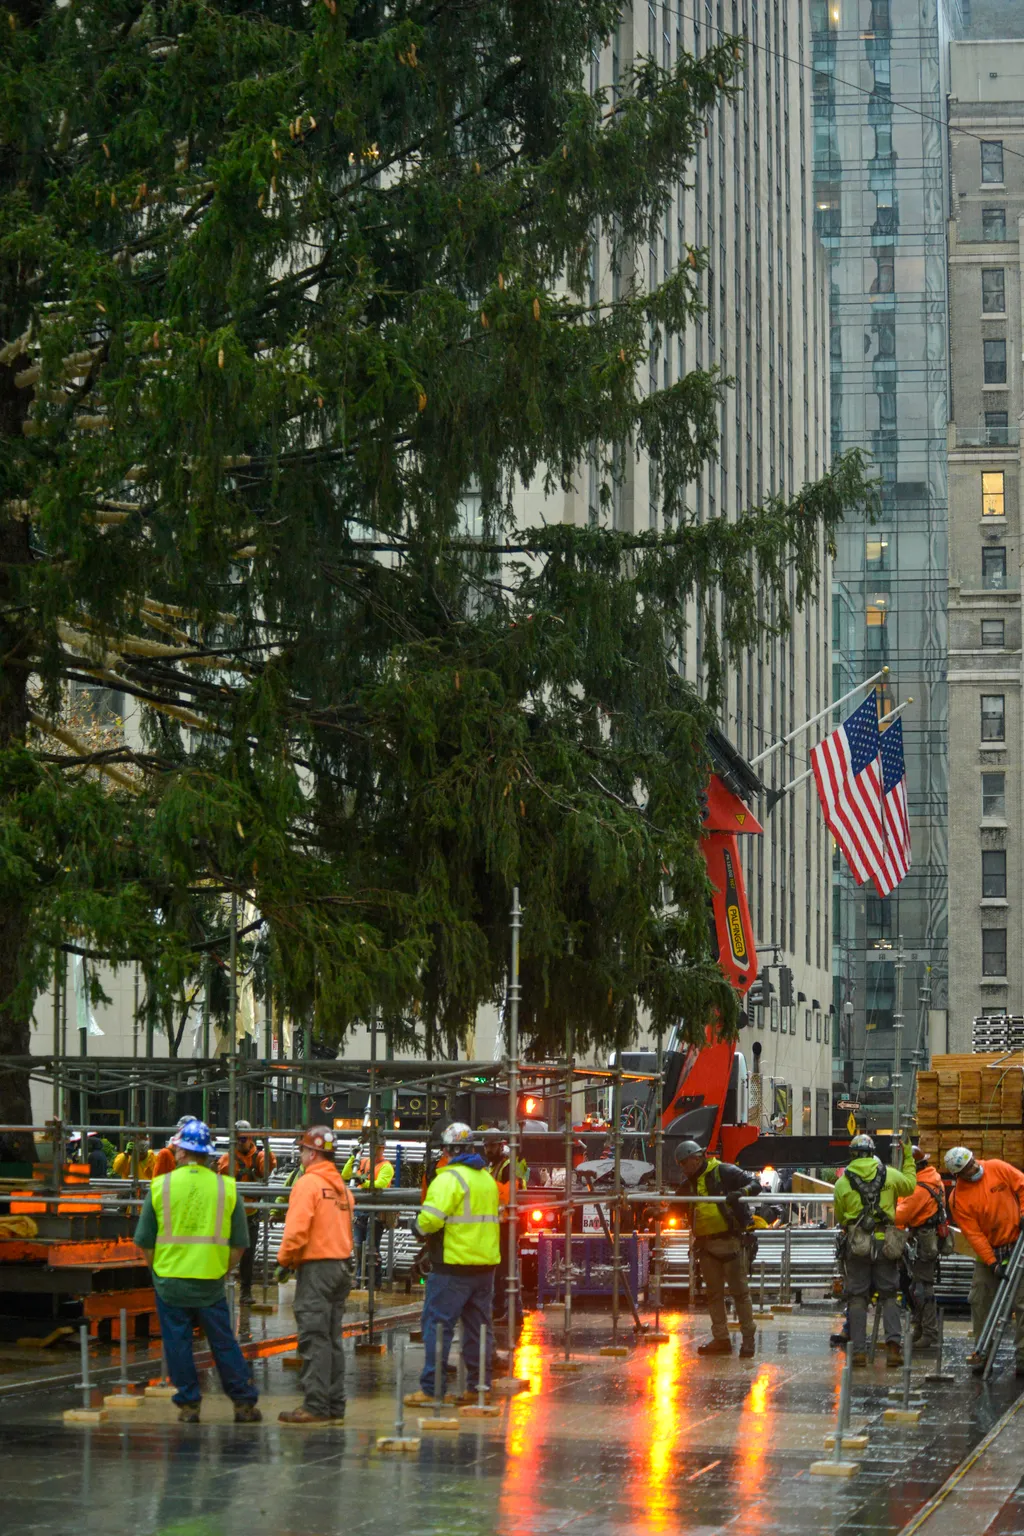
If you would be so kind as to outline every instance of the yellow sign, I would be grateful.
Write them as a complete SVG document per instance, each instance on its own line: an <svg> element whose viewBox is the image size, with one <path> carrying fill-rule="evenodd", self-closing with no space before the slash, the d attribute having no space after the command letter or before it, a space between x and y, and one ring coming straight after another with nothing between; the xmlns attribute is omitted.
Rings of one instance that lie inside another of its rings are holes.
<svg viewBox="0 0 1024 1536"><path fill-rule="evenodd" d="M847 1121L847 1128L851 1137L856 1134L857 1128L857 1123L854 1115L851 1111Z"/></svg>

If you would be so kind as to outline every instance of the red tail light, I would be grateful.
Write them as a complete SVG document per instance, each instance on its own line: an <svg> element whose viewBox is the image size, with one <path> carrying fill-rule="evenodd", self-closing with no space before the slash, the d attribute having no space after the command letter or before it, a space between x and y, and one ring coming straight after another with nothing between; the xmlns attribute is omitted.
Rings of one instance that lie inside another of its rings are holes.
<svg viewBox="0 0 1024 1536"><path fill-rule="evenodd" d="M542 1224L544 1219L544 1212L538 1208L531 1211L531 1222L536 1225Z"/></svg>

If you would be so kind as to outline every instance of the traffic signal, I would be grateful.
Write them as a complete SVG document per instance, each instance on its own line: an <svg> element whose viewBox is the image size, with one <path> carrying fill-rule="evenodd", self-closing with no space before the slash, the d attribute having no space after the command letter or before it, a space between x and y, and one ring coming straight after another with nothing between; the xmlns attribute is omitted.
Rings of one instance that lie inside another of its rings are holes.
<svg viewBox="0 0 1024 1536"><path fill-rule="evenodd" d="M793 973L791 968L782 965L779 969L779 1003L782 1008L788 1008L794 1005Z"/></svg>

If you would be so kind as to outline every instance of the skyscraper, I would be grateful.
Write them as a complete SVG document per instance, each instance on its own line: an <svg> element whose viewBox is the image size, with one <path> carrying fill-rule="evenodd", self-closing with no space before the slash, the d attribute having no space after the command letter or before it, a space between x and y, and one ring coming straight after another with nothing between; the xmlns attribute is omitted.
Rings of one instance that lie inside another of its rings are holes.
<svg viewBox="0 0 1024 1536"><path fill-rule="evenodd" d="M948 413L945 246L947 208L944 131L948 38L959 21L959 0L812 0L816 215L830 261L831 438L834 453L858 446L872 454L880 479L881 517L875 525L849 524L840 535L833 594L833 693L835 698L887 665L890 671L879 687L880 703L913 699L904 716L914 867L895 893L885 900L854 884L844 867L833 871L834 998L842 1029L838 1058L846 1063L852 1094L883 1124L891 1097L897 981L895 950L901 934L907 957L903 974L904 1054L908 1068L931 1032L944 1044L947 962L946 584L947 574L946 426Z"/></svg>

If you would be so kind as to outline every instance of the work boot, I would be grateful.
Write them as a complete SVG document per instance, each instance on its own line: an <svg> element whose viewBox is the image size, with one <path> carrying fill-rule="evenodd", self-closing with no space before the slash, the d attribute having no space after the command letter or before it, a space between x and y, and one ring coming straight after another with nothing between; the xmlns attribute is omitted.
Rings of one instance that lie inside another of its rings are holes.
<svg viewBox="0 0 1024 1536"><path fill-rule="evenodd" d="M983 1371L986 1363L986 1355L975 1350L967 1358L966 1362L969 1367L974 1373L979 1374Z"/></svg>
<svg viewBox="0 0 1024 1536"><path fill-rule="evenodd" d="M418 1390L404 1396L403 1401L405 1406L412 1407L432 1407L436 1399ZM453 1404L456 1400L454 1393L447 1393L443 1400L447 1404Z"/></svg>
<svg viewBox="0 0 1024 1536"><path fill-rule="evenodd" d="M756 1334L752 1333L743 1335L739 1354L740 1358L752 1358L755 1353Z"/></svg>
<svg viewBox="0 0 1024 1536"><path fill-rule="evenodd" d="M699 1346L697 1352L700 1356L731 1355L732 1351L731 1341L727 1339L712 1339Z"/></svg>
<svg viewBox="0 0 1024 1536"><path fill-rule="evenodd" d="M187 1403L180 1406L178 1412L178 1420L182 1423L199 1423L201 1407L200 1403Z"/></svg>
<svg viewBox="0 0 1024 1536"><path fill-rule="evenodd" d="M262 1423L262 1415L255 1403L243 1402L234 1402L234 1423Z"/></svg>
<svg viewBox="0 0 1024 1536"><path fill-rule="evenodd" d="M886 1342L886 1364L887 1368L902 1368L904 1362L901 1345L897 1343Z"/></svg>
<svg viewBox="0 0 1024 1536"><path fill-rule="evenodd" d="M829 1342L831 1348L840 1348L845 1349L849 1341L848 1334L841 1332L830 1334Z"/></svg>
<svg viewBox="0 0 1024 1536"><path fill-rule="evenodd" d="M858 1368L865 1368L868 1364L868 1359L866 1351L858 1351L853 1353L852 1360L853 1367Z"/></svg>
<svg viewBox="0 0 1024 1536"><path fill-rule="evenodd" d="M912 1339L915 1344L919 1344L923 1338L923 1326L915 1325L912 1330Z"/></svg>
<svg viewBox="0 0 1024 1536"><path fill-rule="evenodd" d="M254 1297L251 1290L241 1292L239 1299L239 1304L243 1306L251 1306L254 1302Z"/></svg>
<svg viewBox="0 0 1024 1536"><path fill-rule="evenodd" d="M313 1413L304 1407L304 1405L289 1411L283 1411L277 1416L280 1423L295 1425L318 1424L325 1425L330 1424L334 1421L326 1414L322 1415Z"/></svg>

